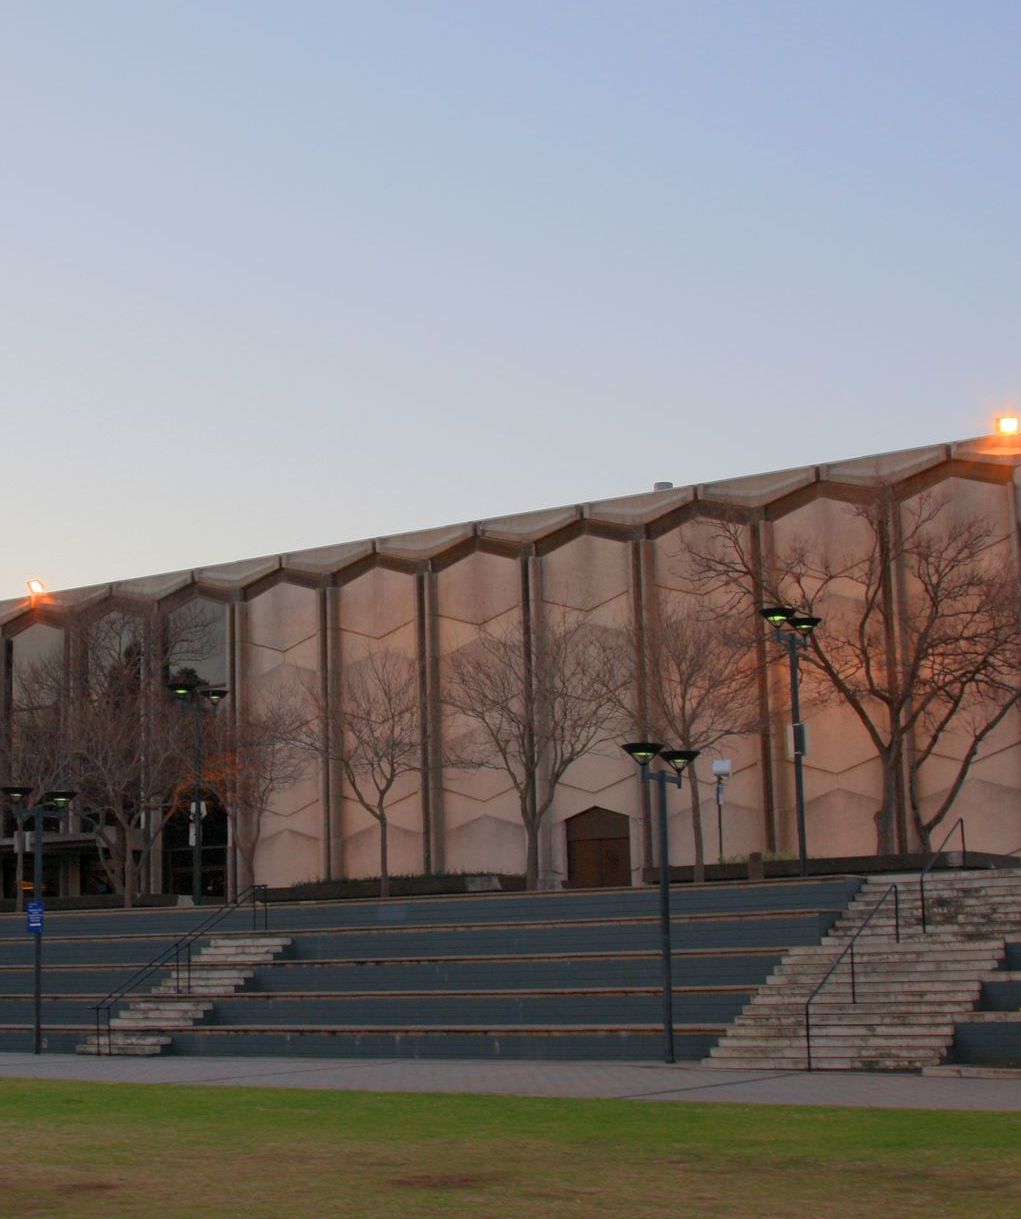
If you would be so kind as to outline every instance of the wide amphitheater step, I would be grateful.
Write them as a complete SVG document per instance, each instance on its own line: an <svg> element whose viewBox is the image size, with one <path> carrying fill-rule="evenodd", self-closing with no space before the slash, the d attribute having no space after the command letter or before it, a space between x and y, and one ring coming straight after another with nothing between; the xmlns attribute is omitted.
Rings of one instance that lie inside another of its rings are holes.
<svg viewBox="0 0 1021 1219"><path fill-rule="evenodd" d="M160 975L150 993L129 995L96 1037L91 1006L191 928L178 911L62 913L47 924L47 976L62 988L44 1009L48 1048L94 1053L269 1054L332 1056L653 1059L661 1054L658 894L652 889L628 889L274 905L270 910L271 931L250 939L251 912L229 916L225 930L197 946L190 966ZM859 877L675 887L671 892L677 1056L701 1059L792 946L818 945L861 885ZM23 1038L31 1019L19 981L32 958L21 927L0 917L0 1024L0 1047ZM209 913L191 910L192 927Z"/></svg>
<svg viewBox="0 0 1021 1219"><path fill-rule="evenodd" d="M869 879L819 945L797 946L790 951L706 1059L706 1065L761 1069L782 1068L921 1070L944 1061L965 1020L1006 956L1005 935L1021 930L1021 869L1000 872L944 873L926 879L925 909L927 930L923 932L918 875ZM890 888L895 883L899 909L899 942ZM830 972L857 932L852 962L850 953Z"/></svg>

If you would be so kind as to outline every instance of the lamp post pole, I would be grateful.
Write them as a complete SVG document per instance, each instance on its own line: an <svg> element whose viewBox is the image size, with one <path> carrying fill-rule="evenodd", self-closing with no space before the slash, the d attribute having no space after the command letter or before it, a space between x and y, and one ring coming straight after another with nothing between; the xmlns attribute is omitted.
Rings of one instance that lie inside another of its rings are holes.
<svg viewBox="0 0 1021 1219"><path fill-rule="evenodd" d="M716 781L716 799L718 830L718 860L721 865L724 859L723 814L725 783L732 773L732 761L728 759L717 759L713 764L712 770Z"/></svg>
<svg viewBox="0 0 1021 1219"><path fill-rule="evenodd" d="M34 806L21 806L32 792L32 787L12 785L0 788L9 798L14 806L15 815L22 823L30 817L34 818L33 843L33 899L28 912L28 932L34 936L34 1022L33 1053L37 1055L42 1053L42 938L44 909L43 898L43 819L46 815L55 817L62 816L65 809L76 793L68 790L47 791Z"/></svg>
<svg viewBox="0 0 1021 1219"><path fill-rule="evenodd" d="M169 688L174 697L189 707L193 715L194 735L193 770L193 796L191 820L192 836L192 898L195 905L202 904L202 790L203 744L202 718L206 711L203 700L209 702L209 713L215 713L216 706L228 693L227 688L203 686L193 681L185 679L172 683Z"/></svg>
<svg viewBox="0 0 1021 1219"><path fill-rule="evenodd" d="M194 904L199 905L202 891L201 878L202 854L202 813L201 782L203 761L202 752L202 716L201 705L194 696L191 703L194 728L194 759L192 821L192 891Z"/></svg>
<svg viewBox="0 0 1021 1219"><path fill-rule="evenodd" d="M699 754L694 750L665 750L659 743L633 742L622 747L638 763L642 781L654 783L658 788L659 888L659 914L664 1062L671 1063L675 1062L673 1024L672 947L670 916L669 853L667 803L667 783L681 789L683 782L683 771ZM673 773L663 770L650 770L649 763L657 755L673 767Z"/></svg>
<svg viewBox="0 0 1021 1219"><path fill-rule="evenodd" d="M788 652L791 695L792 742L794 759L795 801L799 859L799 874L803 877L807 875L807 855L803 763L806 743L804 725L801 720L799 687L800 683L799 664L800 652L808 648L810 635L822 623L820 618L808 616L799 616L791 607L779 606L762 609L759 615L773 627L776 642Z"/></svg>

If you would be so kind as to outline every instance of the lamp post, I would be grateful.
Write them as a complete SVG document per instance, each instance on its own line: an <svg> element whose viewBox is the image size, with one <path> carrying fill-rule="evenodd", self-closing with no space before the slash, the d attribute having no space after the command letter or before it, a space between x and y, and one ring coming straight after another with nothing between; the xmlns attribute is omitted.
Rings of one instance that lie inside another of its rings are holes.
<svg viewBox="0 0 1021 1219"><path fill-rule="evenodd" d="M799 872L802 877L807 876L807 857L803 771L803 758L805 751L805 738L804 725L801 721L799 691L799 654L808 649L810 636L823 620L816 617L799 615L792 607L776 606L760 609L760 616L773 627L776 642L787 650L789 660L792 734L795 775L795 797L799 858Z"/></svg>
<svg viewBox="0 0 1021 1219"><path fill-rule="evenodd" d="M8 785L0 789L11 801L15 815L21 822L30 817L34 817L33 852L33 900L28 909L28 930L34 937L34 1032L33 1053L39 1055L42 1050L42 1022L41 1011L42 981L42 938L44 909L43 898L43 820L44 816L61 817L76 793L70 790L52 790L45 792L33 807L23 803L32 793L32 787L20 785Z"/></svg>
<svg viewBox="0 0 1021 1219"><path fill-rule="evenodd" d="M655 783L659 788L658 805L660 920L660 931L664 1061L674 1063L673 1015L669 871L669 855L666 788L668 783L680 789L683 784L683 771L698 755L699 751L664 749L659 743L645 742L633 742L621 746L639 766L642 781ZM650 769L650 763L657 755L672 767L672 771Z"/></svg>
<svg viewBox="0 0 1021 1219"><path fill-rule="evenodd" d="M214 714L216 706L229 692L226 687L204 686L196 680L186 678L173 681L169 687L171 693L181 704L189 707L193 714L194 723L193 803L191 816L192 828L192 897L195 905L201 904L202 896L201 872L202 868L202 789L203 743L202 722L204 713Z"/></svg>
<svg viewBox="0 0 1021 1219"><path fill-rule="evenodd" d="M732 759L716 759L712 765L712 771L716 781L715 795L716 799L718 827L718 860L721 865L724 858L723 835L723 823L724 789L726 781L732 774Z"/></svg>

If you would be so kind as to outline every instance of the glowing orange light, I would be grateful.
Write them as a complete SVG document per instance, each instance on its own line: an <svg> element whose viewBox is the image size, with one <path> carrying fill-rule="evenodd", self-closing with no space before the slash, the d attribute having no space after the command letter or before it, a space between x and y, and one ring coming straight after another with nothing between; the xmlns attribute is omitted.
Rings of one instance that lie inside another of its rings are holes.
<svg viewBox="0 0 1021 1219"><path fill-rule="evenodd" d="M1003 416L997 419L997 429L1000 435L1016 435L1019 431L1019 420L1017 416L1010 415L1008 416Z"/></svg>
<svg viewBox="0 0 1021 1219"><path fill-rule="evenodd" d="M30 595L37 596L45 593L45 586L39 579L31 579L27 581L27 585Z"/></svg>

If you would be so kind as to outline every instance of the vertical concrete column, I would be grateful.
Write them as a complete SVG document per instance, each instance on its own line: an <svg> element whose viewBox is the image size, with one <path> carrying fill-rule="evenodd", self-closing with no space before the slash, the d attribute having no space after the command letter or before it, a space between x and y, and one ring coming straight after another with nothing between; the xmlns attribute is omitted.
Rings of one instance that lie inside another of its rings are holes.
<svg viewBox="0 0 1021 1219"><path fill-rule="evenodd" d="M763 820L763 839L766 852L776 852L778 840L776 818L777 799L773 747L776 734L771 731L772 722L771 691L768 667L768 646L765 630L759 630L756 645L757 676L761 730L759 742ZM775 566L775 553L772 524L761 516L749 524L754 581L753 604L748 608L754 614L765 605L765 584L771 581ZM786 724L781 731L786 733Z"/></svg>
<svg viewBox="0 0 1021 1219"><path fill-rule="evenodd" d="M654 550L646 537L638 537L630 542L630 574L636 686L635 701L640 720L635 726L641 739L648 733L648 642L651 623L650 607L655 600L654 565ZM653 868L653 835L651 813L650 783L639 783L640 855L643 870Z"/></svg>
<svg viewBox="0 0 1021 1219"><path fill-rule="evenodd" d="M226 651L227 667L226 680L230 695L221 711L230 715L236 732L241 724L243 704L246 694L243 684L243 667L241 653L241 628L242 606L238 601L231 601L226 608ZM228 844L226 854L226 891L228 899L236 897L239 887L239 855L235 839L234 820L228 816ZM244 882L245 884L254 882L254 876ZM233 793L228 793L228 799L233 800Z"/></svg>
<svg viewBox="0 0 1021 1219"><path fill-rule="evenodd" d="M533 544L527 544L522 555L522 626L526 680L530 688L534 677L534 660L536 641L540 640L546 626L544 608L543 579L543 560L536 552ZM553 855L552 844L555 807L550 807L540 825L538 839L538 885L539 889L559 887L562 879L553 869ZM541 772L541 764L537 768L531 791L532 807L536 808L539 795L538 784L546 781L547 776ZM531 709L535 715L534 702Z"/></svg>
<svg viewBox="0 0 1021 1219"><path fill-rule="evenodd" d="M520 625L523 651L525 696L529 706L533 705L532 692L533 688L535 624L533 613L533 570L534 548L531 543L524 543L519 559L520 603ZM527 796L533 811L537 806L538 794L534 776ZM539 848L539 885L541 888L543 875L542 846L540 839ZM530 734L529 749L534 749L534 730Z"/></svg>
<svg viewBox="0 0 1021 1219"><path fill-rule="evenodd" d="M324 715L321 730L322 737L319 754L321 822L321 873L324 879L331 880L333 875L333 849L331 752L329 738L329 715ZM329 600L329 589L324 586L317 592L317 614L319 701L324 710L330 707L331 686Z"/></svg>
<svg viewBox="0 0 1021 1219"><path fill-rule="evenodd" d="M421 768L420 790L423 830L423 872L443 872L445 866L445 826L442 775L442 710L440 693L438 616L437 609L437 578L430 561L416 575L416 616L419 683L420 764Z"/></svg>
<svg viewBox="0 0 1021 1219"><path fill-rule="evenodd" d="M880 489L881 502L877 507L877 522L881 567L880 575L884 625L885 663L888 689L892 691L902 688L903 649L902 642L906 624L902 620L904 600L903 535L901 507L891 485ZM892 850L904 853L907 849L907 832L906 755L912 746L905 734L898 768L893 777L894 817ZM901 725L894 722L894 715L900 715L900 710L890 715L890 731L899 730Z"/></svg>
<svg viewBox="0 0 1021 1219"><path fill-rule="evenodd" d="M326 588L320 605L321 623L324 633L320 640L320 685L319 698L322 706L327 712L320 727L320 754L323 771L323 806L324 838L329 841L323 875L328 879L345 876L344 842L342 812L342 779L339 764L334 761L337 745L331 735L342 692L340 688L339 673L342 663L339 640L341 617L339 588Z"/></svg>

